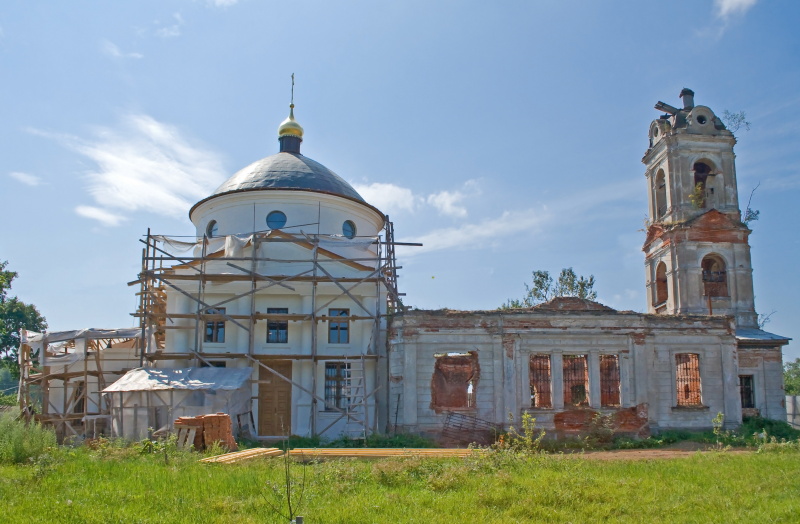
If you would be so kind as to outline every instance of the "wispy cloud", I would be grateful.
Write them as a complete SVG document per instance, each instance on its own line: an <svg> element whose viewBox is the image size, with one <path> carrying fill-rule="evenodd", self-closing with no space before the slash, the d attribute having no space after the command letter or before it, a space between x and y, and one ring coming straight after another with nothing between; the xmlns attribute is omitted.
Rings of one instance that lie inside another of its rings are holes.
<svg viewBox="0 0 800 524"><path fill-rule="evenodd" d="M422 236L406 240L423 243L423 247L398 248L398 254L407 257L447 249L477 249L503 242L508 238L523 232L534 233L540 230L544 225L553 223L557 218L559 223L574 222L589 220L599 213L606 213L608 203L631 200L640 192L640 186L627 180L615 183L591 188L562 199L550 201L547 205L541 204L520 210L505 210L499 216L482 220L476 223L462 223L456 226L435 229ZM558 213L554 214L551 209L557 209Z"/></svg>
<svg viewBox="0 0 800 524"><path fill-rule="evenodd" d="M40 177L26 173L20 172L10 172L9 176L26 185L35 187L41 185L42 181Z"/></svg>
<svg viewBox="0 0 800 524"><path fill-rule="evenodd" d="M171 25L162 27L156 30L156 35L163 38L172 38L177 37L181 35L181 28L184 24L184 20L180 13L176 11L173 16L175 23Z"/></svg>
<svg viewBox="0 0 800 524"><path fill-rule="evenodd" d="M237 0L207 0L207 4L216 7L228 7L234 5L239 1Z"/></svg>
<svg viewBox="0 0 800 524"><path fill-rule="evenodd" d="M477 223L463 224L456 227L440 228L413 240L415 242L421 242L424 246L405 249L398 248L400 256L411 256L444 249L465 248L471 249L484 247L488 243L494 243L503 238L524 231L532 231L537 229L549 220L552 214L543 206L539 208L531 208L520 211L505 211L498 217Z"/></svg>
<svg viewBox="0 0 800 524"><path fill-rule="evenodd" d="M716 15L720 18L726 19L731 16L736 15L743 15L756 4L758 0L715 0L714 4L716 11Z"/></svg>
<svg viewBox="0 0 800 524"><path fill-rule="evenodd" d="M139 59L144 58L142 54L134 52L126 53L122 52L117 45L107 40L103 40L101 44L101 49L104 54L111 57L116 59L127 58Z"/></svg>
<svg viewBox="0 0 800 524"><path fill-rule="evenodd" d="M480 193L477 182L472 179L466 182L461 190L451 191L442 191L429 195L426 200L428 204L433 206L440 214L457 218L466 218L468 214L467 209L461 203L469 196Z"/></svg>
<svg viewBox="0 0 800 524"><path fill-rule="evenodd" d="M78 215L101 222L104 225L113 227L118 225L122 222L126 220L126 217L112 213L104 209L91 206L76 206L75 211Z"/></svg>
<svg viewBox="0 0 800 524"><path fill-rule="evenodd" d="M110 226L118 225L129 212L142 211L182 219L193 203L207 196L225 177L221 159L206 147L193 144L175 127L158 121L148 115L134 114L125 117L119 129L97 128L92 138L81 138L65 135L59 135L33 130L38 134L55 139L93 162L97 167L86 174L87 190L96 203L97 207L81 206L75 210L79 214Z"/></svg>

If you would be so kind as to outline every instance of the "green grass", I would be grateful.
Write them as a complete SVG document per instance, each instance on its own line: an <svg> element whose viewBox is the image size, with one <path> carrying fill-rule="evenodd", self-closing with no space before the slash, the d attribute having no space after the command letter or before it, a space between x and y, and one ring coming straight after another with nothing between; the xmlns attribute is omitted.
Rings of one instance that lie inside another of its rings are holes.
<svg viewBox="0 0 800 524"><path fill-rule="evenodd" d="M306 500L300 512L309 523L458 522L575 522L617 521L628 522L793 522L800 513L800 447L784 447L776 452L736 454L715 451L680 459L640 461L597 461L586 458L498 453L487 458L445 459L340 460L307 465ZM161 453L140 453L141 446L123 448L108 444L93 450L86 448L60 448L28 465L0 465L0 491L4 522L279 522L266 501L278 502L268 484L283 484L283 460L267 459L231 465L198 464L198 454L170 452L168 464ZM293 463L290 468L296 481L301 477L303 466Z"/></svg>

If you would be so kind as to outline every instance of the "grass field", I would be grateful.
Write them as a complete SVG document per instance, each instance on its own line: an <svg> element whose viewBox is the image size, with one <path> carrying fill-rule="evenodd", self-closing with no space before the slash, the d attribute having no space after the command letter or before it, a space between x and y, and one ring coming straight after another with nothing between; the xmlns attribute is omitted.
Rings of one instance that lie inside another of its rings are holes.
<svg viewBox="0 0 800 524"><path fill-rule="evenodd" d="M485 459L426 459L408 458L377 461L340 460L306 465L305 498L300 513L310 523L456 522L471 523L498 522L798 522L800 518L800 452L785 453L748 453L704 452L680 459L632 461L625 460L603 461L547 455L521 456L502 452ZM282 459L266 459L231 465L200 464L196 453L171 453L167 464L162 453L141 453L139 447L91 449L83 447L55 449L26 465L0 465L0 496L3 522L282 522L267 503L280 504L269 483L282 484L284 477ZM296 481L302 477L303 466L292 463L291 472Z"/></svg>

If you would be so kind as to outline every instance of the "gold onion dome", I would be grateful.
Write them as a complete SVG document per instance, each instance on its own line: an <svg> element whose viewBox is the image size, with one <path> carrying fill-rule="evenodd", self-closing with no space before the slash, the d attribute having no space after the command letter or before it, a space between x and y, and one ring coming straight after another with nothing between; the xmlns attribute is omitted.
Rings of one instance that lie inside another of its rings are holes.
<svg viewBox="0 0 800 524"><path fill-rule="evenodd" d="M278 129L278 137L290 136L294 136L299 138L303 137L304 130L300 124L296 122L293 112L294 104L290 104L290 113L287 119L284 120L280 125Z"/></svg>

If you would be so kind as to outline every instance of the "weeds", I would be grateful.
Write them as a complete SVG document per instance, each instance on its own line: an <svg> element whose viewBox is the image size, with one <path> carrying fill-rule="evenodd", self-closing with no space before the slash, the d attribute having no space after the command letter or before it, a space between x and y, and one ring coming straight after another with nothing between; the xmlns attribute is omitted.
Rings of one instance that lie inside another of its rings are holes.
<svg viewBox="0 0 800 524"><path fill-rule="evenodd" d="M530 413L524 412L521 417L520 426L520 431L513 424L513 415L509 413L509 422L511 423L507 432L499 436L498 440L492 445L492 449L499 451L506 451L518 453L538 453L541 449L542 441L545 436L545 430L536 430L536 420Z"/></svg>
<svg viewBox="0 0 800 524"><path fill-rule="evenodd" d="M54 431L43 427L37 423L27 424L19 418L17 413L12 412L0 413L0 463L15 464L30 462L43 454L56 447L56 437Z"/></svg>

